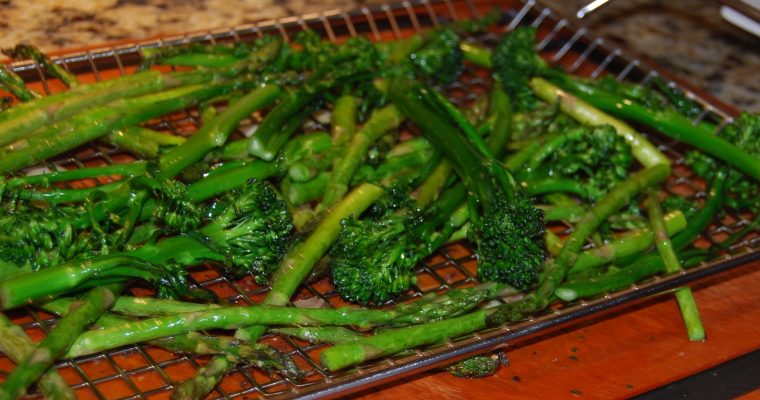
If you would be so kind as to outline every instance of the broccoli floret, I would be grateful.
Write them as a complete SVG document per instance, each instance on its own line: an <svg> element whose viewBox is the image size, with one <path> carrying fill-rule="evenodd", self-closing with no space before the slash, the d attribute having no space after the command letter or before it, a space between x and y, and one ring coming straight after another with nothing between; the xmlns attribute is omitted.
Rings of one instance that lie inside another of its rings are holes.
<svg viewBox="0 0 760 400"><path fill-rule="evenodd" d="M591 199L595 200L600 198L611 188L626 179L633 161L630 144L621 136L617 134L613 127L607 125L591 129L583 128L567 133L567 140L552 153L546 161L550 168L550 176L560 175L578 181L586 182L586 188Z"/></svg>
<svg viewBox="0 0 760 400"><path fill-rule="evenodd" d="M339 294L346 300L365 305L373 303L382 304L393 299L417 281L414 266L421 256L416 251L418 246L410 232L409 224L417 221L420 212L415 209L405 187L393 186L386 189L386 193L367 210L360 219L353 218L342 221L341 229L338 239L331 249L330 265L334 284Z"/></svg>
<svg viewBox="0 0 760 400"><path fill-rule="evenodd" d="M519 27L504 37L494 50L492 55L493 75L504 90L510 97L514 109L518 111L526 111L533 110L538 106L538 102L529 85L530 78L549 69L546 63L535 51L536 29L529 27Z"/></svg>
<svg viewBox="0 0 760 400"><path fill-rule="evenodd" d="M268 183L252 182L243 188L229 193L212 207L226 210L201 230L206 239L206 243L215 251L224 256L226 265L238 272L249 272L260 284L276 269L279 261L287 251L291 233L293 229L292 218L284 201L278 197L272 186Z"/></svg>
<svg viewBox="0 0 760 400"><path fill-rule="evenodd" d="M485 210L480 226L476 231L474 239L478 244L478 276L481 280L507 283L516 288L523 289L527 288L537 281L544 259L543 239L544 235L543 213L534 207L531 199L521 196L511 201L501 199L495 200L493 206Z"/></svg>
<svg viewBox="0 0 760 400"><path fill-rule="evenodd" d="M450 83L458 79L463 67L464 56L460 48L460 37L452 28L440 28L432 33L432 37L426 45L419 50L411 54L410 58L414 66L418 76L428 80L444 84Z"/></svg>
<svg viewBox="0 0 760 400"><path fill-rule="evenodd" d="M468 129L461 129L460 124L451 120L450 115L424 99L436 98L426 93L432 89L406 81L396 80L391 86L390 95L397 107L422 128L423 134L451 163L469 193L468 206L472 223L471 236L478 246L480 276L487 279L493 279L524 289L535 283L544 260L543 227L543 213L535 208L530 200L524 197L514 178L493 156L487 146L479 137L467 134Z"/></svg>
<svg viewBox="0 0 760 400"><path fill-rule="evenodd" d="M748 210L754 212L760 211L760 187L755 180L734 168L727 178L725 203L728 207L738 210ZM724 129L722 136L727 140L756 158L760 158L760 140L756 139L760 136L760 115L756 114L742 113L733 123ZM721 168L722 162L700 151L691 151L686 154L685 159L696 175L711 181Z"/></svg>
<svg viewBox="0 0 760 400"><path fill-rule="evenodd" d="M478 356L463 360L447 367L446 370L456 377L461 378L484 378L494 374L500 365L500 361L498 355L493 355L489 356Z"/></svg>
<svg viewBox="0 0 760 400"><path fill-rule="evenodd" d="M699 209L697 202L694 201L682 196L673 195L665 198L662 202L662 208L668 212L680 211L685 215L686 220L690 220L696 214Z"/></svg>
<svg viewBox="0 0 760 400"><path fill-rule="evenodd" d="M413 255L412 244L408 242L408 236L402 234L406 228L403 217L376 220L372 219L357 220L349 219L342 222L341 232L331 251L331 268L334 284L340 295L346 300L364 305L372 303L382 304L396 297L399 293L409 289L410 285L416 283L416 275L413 267L418 259Z"/></svg>

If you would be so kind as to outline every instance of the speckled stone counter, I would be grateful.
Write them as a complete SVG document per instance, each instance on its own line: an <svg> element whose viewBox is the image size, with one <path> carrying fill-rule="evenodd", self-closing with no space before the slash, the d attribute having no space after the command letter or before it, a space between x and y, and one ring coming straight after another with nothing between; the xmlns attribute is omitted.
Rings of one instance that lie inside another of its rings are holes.
<svg viewBox="0 0 760 400"><path fill-rule="evenodd" d="M19 42L34 43L48 51L99 44L110 41L233 26L259 20L336 8L378 3L376 0L187 0L72 0L66 1L46 0L36 1L0 0L0 46L7 47ZM760 112L760 39L741 32L721 19L718 13L719 4L712 0L677 0L665 2L654 0L616 0L583 20L594 33L651 58L727 103L745 110ZM573 16L578 8L589 0L543 0L564 16Z"/></svg>

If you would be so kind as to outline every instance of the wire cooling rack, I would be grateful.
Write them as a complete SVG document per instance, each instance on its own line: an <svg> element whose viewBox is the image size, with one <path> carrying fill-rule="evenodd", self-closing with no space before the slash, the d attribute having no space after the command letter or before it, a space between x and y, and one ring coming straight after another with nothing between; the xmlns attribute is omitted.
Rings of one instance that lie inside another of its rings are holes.
<svg viewBox="0 0 760 400"><path fill-rule="evenodd" d="M310 28L335 42L357 34L375 40L395 39L458 19L477 17L495 7L500 9L505 22L501 30L466 38L479 44L494 45L501 33L527 24L539 29L538 49L549 61L575 74L594 77L604 74L647 85L656 77L667 77L666 73L592 36L585 30L533 1L423 0L390 4L350 11L336 10L269 21L233 28L94 49L61 56L56 61L85 79L100 80L130 73L140 61L139 50L146 47L170 46L195 42L217 43L252 40L263 35L276 34L288 41L298 30ZM680 274L653 278L622 291L556 308L517 324L482 332L435 347L417 350L336 373L327 372L319 363L319 354L325 347L274 335L264 336L264 341L290 354L307 373L302 382L265 374L241 364L210 394L211 398L251 397L312 398L342 395L446 364L458 359L489 350L508 341L534 334L716 274L760 258L760 233L754 229L717 259ZM91 356L61 362L56 366L80 398L166 398L177 383L192 376L210 357L173 354L153 346L136 345ZM402 300L477 283L475 275L476 257L464 244L454 244L441 250L418 269L418 284ZM212 290L232 303L253 304L263 299L268 289L248 279L236 280L214 265L193 269L192 280L195 285ZM698 199L705 197L704 184L683 165L684 145L658 135L648 135L674 162L673 174L663 187L667 192ZM132 161L131 156L113 147L97 144L80 148L65 156L34 168L53 170ZM487 72L468 65L460 81L447 88L449 96L460 104L466 104L489 89L491 82ZM8 312L8 316L33 338L40 339L56 322L55 316L28 307ZM703 244L718 243L747 225L756 216L727 214L697 240ZM313 276L297 293L293 300L317 298L331 306L344 305L326 276ZM712 99L695 93L667 78L670 85L681 87L705 109L694 121L709 120L720 121L718 135L736 112ZM190 135L199 124L197 110L187 110L173 114L153 123L155 129L179 135ZM12 66L25 80L49 93L60 90L60 82L48 78L44 70L35 63L17 63ZM6 356L0 354L0 380L14 367ZM103 181L86 180L72 183L71 188L107 183ZM323 128L316 118L307 122L314 130ZM551 229L567 232L569 225L559 223ZM135 295L149 293L146 289L132 288Z"/></svg>

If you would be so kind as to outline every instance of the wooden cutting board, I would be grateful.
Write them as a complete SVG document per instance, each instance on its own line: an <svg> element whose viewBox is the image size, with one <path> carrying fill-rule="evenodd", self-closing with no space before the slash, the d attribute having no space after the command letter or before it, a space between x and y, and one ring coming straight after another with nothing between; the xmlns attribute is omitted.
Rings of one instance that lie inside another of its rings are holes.
<svg viewBox="0 0 760 400"><path fill-rule="evenodd" d="M611 399L628 398L701 371L760 348L760 261L703 282L693 287L708 337L705 342L691 342L687 339L677 305L672 296L661 296L592 320L588 320L547 335L508 345L509 366L500 368L495 375L481 380L460 379L443 372L426 373L359 394L361 399L459 399L463 398L568 399ZM760 399L760 391L746 394L742 399Z"/></svg>

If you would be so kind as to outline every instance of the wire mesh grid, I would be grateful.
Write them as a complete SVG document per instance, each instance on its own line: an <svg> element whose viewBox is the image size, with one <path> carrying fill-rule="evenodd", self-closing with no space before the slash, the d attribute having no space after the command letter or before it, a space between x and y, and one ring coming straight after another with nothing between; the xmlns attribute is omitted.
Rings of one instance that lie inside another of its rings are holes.
<svg viewBox="0 0 760 400"><path fill-rule="evenodd" d="M69 70L99 80L130 73L140 60L140 48L177 45L193 42L222 42L249 41L266 34L278 34L288 41L298 30L310 28L335 42L349 36L365 35L374 40L398 39L412 33L458 19L476 17L498 5L507 21L504 31L526 24L536 27L539 33L538 48L549 61L579 75L594 77L606 74L622 80L648 84L661 72L594 37L534 1L503 2L468 0L422 1L389 4L349 12L337 10L270 21L235 28L92 50L60 57L57 61ZM520 323L480 333L432 348L413 351L360 366L346 372L328 373L318 362L319 354L325 347L271 334L261 340L291 355L306 372L306 378L301 381L266 375L243 364L230 373L210 396L216 398L247 396L282 397L306 397L335 396L445 364L459 358L488 350L506 341L531 334L731 268L759 257L760 234L754 229L716 260L675 276L653 278L623 291L553 309ZM136 345L91 356L59 362L58 369L80 398L166 398L178 382L193 376L210 357L174 354L150 345ZM444 248L419 267L417 284L401 301L436 292L476 284L476 257L465 244L455 244ZM232 304L255 304L262 300L268 289L249 278L236 280L214 265L192 270L191 280L195 286L208 288ZM658 135L649 135L650 139L674 161L673 174L663 187L670 193L698 199L705 197L704 183L693 177L683 162L685 146ZM132 156L104 143L78 149L68 155L34 168L54 170L132 161ZM469 103L491 86L488 72L468 65L461 80L447 88L449 96L460 105ZM34 339L42 338L55 323L56 317L27 306L7 314ZM331 306L344 305L326 276L317 275L310 278L294 297L294 301L316 298ZM704 243L718 243L747 226L754 216L729 213L697 241ZM189 136L200 123L197 110L185 110L154 122L154 129ZM687 94L703 105L704 110L694 121L710 119L720 122L718 132L731 121L732 111L709 99L687 90ZM37 63L15 63L14 70L49 93L61 87L60 83L50 80ZM502 31L466 38L479 44L494 45ZM6 356L0 356L0 380L14 366ZM72 188L108 183L103 181L85 180L68 185ZM562 234L571 229L569 224L558 223L550 228ZM314 117L309 123L313 129L324 129ZM135 288L133 294L146 295L147 289ZM256 123L261 117L254 117L248 123Z"/></svg>

